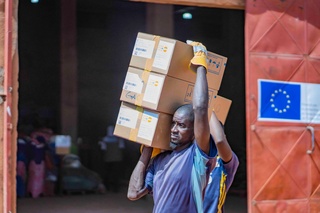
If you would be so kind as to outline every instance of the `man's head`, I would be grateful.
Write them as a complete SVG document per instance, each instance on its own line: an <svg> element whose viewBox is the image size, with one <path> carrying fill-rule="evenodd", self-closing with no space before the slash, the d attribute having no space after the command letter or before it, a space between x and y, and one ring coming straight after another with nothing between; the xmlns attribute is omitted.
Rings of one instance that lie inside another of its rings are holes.
<svg viewBox="0 0 320 213"><path fill-rule="evenodd" d="M171 129L171 141L170 145L173 149L187 144L193 141L194 137L194 115L193 108L191 104L187 104L181 106L175 111L172 122Z"/></svg>

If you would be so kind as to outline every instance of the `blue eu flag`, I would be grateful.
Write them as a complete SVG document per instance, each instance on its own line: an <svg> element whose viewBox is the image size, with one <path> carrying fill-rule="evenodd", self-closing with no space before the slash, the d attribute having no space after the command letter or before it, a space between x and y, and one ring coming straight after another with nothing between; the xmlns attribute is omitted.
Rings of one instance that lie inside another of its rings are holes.
<svg viewBox="0 0 320 213"><path fill-rule="evenodd" d="M260 109L259 113L261 118L272 119L281 119L300 120L301 112L300 114L301 106L301 85L299 84L286 83L269 81L264 81L260 80Z"/></svg>

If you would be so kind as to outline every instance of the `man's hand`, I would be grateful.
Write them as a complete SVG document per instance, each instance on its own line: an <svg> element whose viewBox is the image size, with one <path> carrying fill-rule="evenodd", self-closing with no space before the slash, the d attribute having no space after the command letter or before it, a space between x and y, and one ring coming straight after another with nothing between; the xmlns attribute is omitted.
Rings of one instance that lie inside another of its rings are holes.
<svg viewBox="0 0 320 213"><path fill-rule="evenodd" d="M187 40L187 44L193 46L194 56L191 60L189 66L189 68L195 72L196 72L197 68L197 66L203 66L207 71L207 50L205 46L202 43L189 40Z"/></svg>

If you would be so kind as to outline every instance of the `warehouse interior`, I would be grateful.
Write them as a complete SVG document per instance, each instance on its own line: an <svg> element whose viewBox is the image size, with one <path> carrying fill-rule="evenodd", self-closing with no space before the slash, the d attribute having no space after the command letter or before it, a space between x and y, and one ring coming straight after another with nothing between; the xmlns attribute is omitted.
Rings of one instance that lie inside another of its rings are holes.
<svg viewBox="0 0 320 213"><path fill-rule="evenodd" d="M110 1L98 0L94 1L78 0L76 8L76 67L77 73L75 79L67 79L77 85L76 109L77 121L77 138L72 138L73 146L72 152L80 157L81 163L90 170L95 172L103 177L106 172L103 165L103 153L98 142L106 135L107 127L115 124L120 104L119 98L136 37L138 32L153 33L148 31L147 22L147 3L114 0ZM61 65L61 1L55 1L39 0L36 4L29 0L19 1L18 16L19 84L19 127L26 126L33 128L44 125L56 134L62 134L61 103ZM192 40L201 41L211 51L229 58L220 89L218 94L233 101L225 126L225 131L230 145L239 158L240 165L229 193L238 196L245 196L246 190L246 164L245 103L244 26L244 11L240 10L173 5L173 38L181 41ZM125 140L123 173L120 178L124 189L139 156L139 144ZM181 18L184 12L190 12L194 18L189 20Z"/></svg>

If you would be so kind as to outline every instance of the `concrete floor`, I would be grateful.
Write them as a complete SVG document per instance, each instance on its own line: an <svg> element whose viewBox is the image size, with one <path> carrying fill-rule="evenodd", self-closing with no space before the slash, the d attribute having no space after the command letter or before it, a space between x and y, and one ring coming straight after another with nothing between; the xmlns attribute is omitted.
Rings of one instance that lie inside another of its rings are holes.
<svg viewBox="0 0 320 213"><path fill-rule="evenodd" d="M107 192L106 194L74 194L50 197L32 198L18 198L17 203L17 213L109 213L148 213L152 212L153 203L152 198L149 196L137 201L132 202L127 199L125 189L118 193ZM226 200L225 209L225 213L246 213L247 211L246 197L237 195L228 195Z"/></svg>

